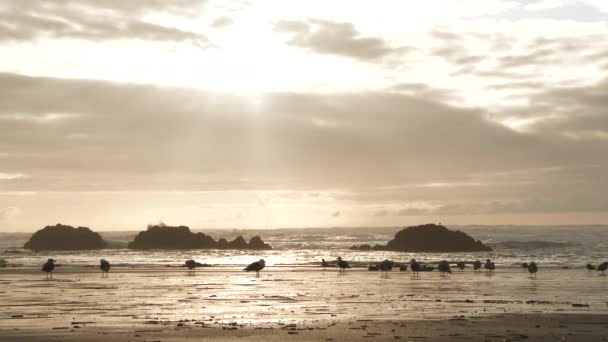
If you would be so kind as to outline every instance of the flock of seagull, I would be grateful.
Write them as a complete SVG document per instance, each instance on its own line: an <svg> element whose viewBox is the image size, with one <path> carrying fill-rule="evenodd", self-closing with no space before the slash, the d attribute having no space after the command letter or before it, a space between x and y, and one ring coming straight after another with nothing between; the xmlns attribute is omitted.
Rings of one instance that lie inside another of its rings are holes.
<svg viewBox="0 0 608 342"><path fill-rule="evenodd" d="M392 270L394 262L387 259L378 264L369 266L368 271L381 271L383 275ZM419 272L432 271L436 268L421 264L412 258L409 264L414 277L419 276ZM255 271L258 277L260 272L265 266L265 262L263 258L248 265L243 270L249 272ZM47 279L52 279L52 273L55 268L55 260L50 258L43 265L41 271L46 273ZM439 262L437 268L441 276L447 276L452 273L452 267L446 260ZM538 265L533 261L529 263L522 263L521 266L527 269L531 276L535 278L538 271ZM339 274L344 274L347 268L351 268L350 264L339 256L335 262L339 268ZM101 259L99 266L102 272L102 277L107 277L111 267L110 263L106 259ZM604 262L596 267L590 263L585 266L590 271L595 270L604 273L608 268L608 262ZM496 267L495 263L488 258L483 266L487 275L492 275ZM203 265L191 259L190 259L185 261L184 265L190 271L194 271L197 267ZM474 271L477 272L483 267L481 261L477 260L473 264ZM460 261L455 266L462 271L467 267L465 261ZM399 265L401 271L407 271L408 264L403 263ZM323 258L320 266L325 267L332 266Z"/></svg>

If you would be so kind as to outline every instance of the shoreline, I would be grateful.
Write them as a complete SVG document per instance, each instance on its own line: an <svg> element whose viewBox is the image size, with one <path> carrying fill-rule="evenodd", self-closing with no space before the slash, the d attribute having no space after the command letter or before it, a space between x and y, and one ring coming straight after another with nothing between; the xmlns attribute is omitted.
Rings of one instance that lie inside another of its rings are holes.
<svg viewBox="0 0 608 342"><path fill-rule="evenodd" d="M228 340L267 341L401 341L507 341L606 341L608 334L607 314L590 315L586 314L507 314L498 316L434 320L351 320L346 322L322 321L298 323L288 323L276 322L253 324L242 324L234 323L218 324L202 320L184 321L169 321L154 323L118 326L106 326L91 322L74 321L54 327L32 328L0 329L0 341L78 341L101 342L110 339L117 342L128 341L196 341L201 339L221 341Z"/></svg>

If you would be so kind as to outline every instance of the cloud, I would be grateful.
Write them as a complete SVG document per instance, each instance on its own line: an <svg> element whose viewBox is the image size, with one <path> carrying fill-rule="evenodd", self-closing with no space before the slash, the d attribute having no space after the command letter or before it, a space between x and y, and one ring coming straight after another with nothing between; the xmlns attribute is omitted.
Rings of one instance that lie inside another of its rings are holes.
<svg viewBox="0 0 608 342"><path fill-rule="evenodd" d="M216 19L212 22L211 26L215 28L221 28L232 25L233 24L233 20L229 17L221 17Z"/></svg>
<svg viewBox="0 0 608 342"><path fill-rule="evenodd" d="M306 22L296 21L281 21L275 24L275 31L278 32L292 34L293 36L288 42L288 44L323 54L329 54L353 58L367 61L381 58L399 51L403 51L403 48L395 48L390 46L384 39L373 37L369 37L361 36L352 23L344 23L321 20L311 20Z"/></svg>
<svg viewBox="0 0 608 342"><path fill-rule="evenodd" d="M125 39L136 39L169 42L189 42L200 47L204 47L209 43L205 35L176 27L161 25L138 17L148 12L167 11L178 12L177 8L183 8L189 3L181 1L169 1L165 3L154 1L97 1L93 2L73 0L42 2L27 1L10 1L0 8L0 40L19 41L27 41L45 37L90 40L95 41L105 41ZM197 6L195 1L188 6Z"/></svg>
<svg viewBox="0 0 608 342"><path fill-rule="evenodd" d="M6 174L33 174L37 177L0 183L1 191L211 191L252 190L263 194L251 201L262 206L271 201L265 191L289 189L313 193L335 190L334 199L372 206L411 202L429 203L437 207L434 212L455 213L460 212L523 211L514 207L517 201L539 201L536 209L568 208L590 209L602 207L608 164L605 157L607 140L573 139L563 133L608 128L604 113L606 84L562 90L547 90L533 101L540 108L550 104L566 116L555 122L538 122L539 128L527 133L520 133L488 119L489 114L479 109L461 108L440 103L426 95L380 92L314 94L310 93L269 93L259 96L260 102L249 97L193 89L127 84L103 81L34 77L0 73L0 116L20 115L39 118L53 112L70 115L46 125L33 120L4 120L0 126L1 150L10 152L11 161L2 172ZM415 215L433 211L427 207L401 207L401 215ZM467 208L450 206L455 201L473 204ZM321 119L334 124L322 126L314 123ZM410 89L427 89L423 86L409 85ZM517 116L520 111L502 113ZM559 171L545 171L552 167L559 167ZM484 202L498 201L484 208ZM531 170L524 173L507 170Z"/></svg>
<svg viewBox="0 0 608 342"><path fill-rule="evenodd" d="M21 209L17 207L7 207L5 208L0 208L0 222L7 221L9 221L15 218L21 214Z"/></svg>
<svg viewBox="0 0 608 342"><path fill-rule="evenodd" d="M14 180L25 179L30 178L30 176L25 174L19 173L0 173L0 181L9 181Z"/></svg>

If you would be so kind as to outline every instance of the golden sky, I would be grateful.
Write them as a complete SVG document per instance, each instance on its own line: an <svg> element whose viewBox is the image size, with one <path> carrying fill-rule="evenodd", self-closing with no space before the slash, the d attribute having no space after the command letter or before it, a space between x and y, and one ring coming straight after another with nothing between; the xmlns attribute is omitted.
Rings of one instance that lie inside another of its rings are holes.
<svg viewBox="0 0 608 342"><path fill-rule="evenodd" d="M28 231L59 222L101 229L138 229L159 221L198 228L213 227L248 228L398 225L441 221L447 224L545 224L608 223L608 18L608 6L601 0L500 1L496 0L363 1L65 0L9 0L0 2L0 231Z"/></svg>

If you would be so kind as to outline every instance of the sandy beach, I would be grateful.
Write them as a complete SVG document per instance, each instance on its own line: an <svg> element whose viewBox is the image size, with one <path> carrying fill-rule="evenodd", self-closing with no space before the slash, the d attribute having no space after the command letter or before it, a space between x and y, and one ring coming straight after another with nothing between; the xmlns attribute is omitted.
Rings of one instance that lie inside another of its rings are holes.
<svg viewBox="0 0 608 342"><path fill-rule="evenodd" d="M423 273L417 278L409 272L392 271L388 277L361 269L348 270L345 275L338 275L336 269L269 267L258 278L235 267L208 267L190 273L182 268L162 267L117 267L104 279L95 267L59 267L51 280L46 280L38 268L16 268L0 269L0 341L45 341L49 340L100 341L109 339L120 341L170 341L206 339L226 340L242 338L249 340L418 340L431 341L472 340L476 341L539 340L600 341L608 336L608 277L578 269L549 269L540 272L537 279L530 279L526 271L512 268L500 270L491 276L467 270L442 278L437 272Z"/></svg>

